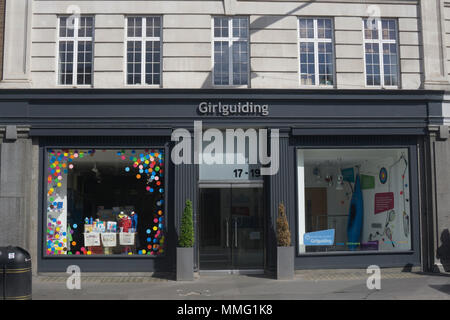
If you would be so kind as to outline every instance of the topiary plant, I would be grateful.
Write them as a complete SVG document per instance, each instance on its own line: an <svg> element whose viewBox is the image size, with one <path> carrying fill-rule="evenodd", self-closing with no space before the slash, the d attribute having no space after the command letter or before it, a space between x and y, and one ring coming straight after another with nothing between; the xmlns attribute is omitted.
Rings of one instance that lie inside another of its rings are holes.
<svg viewBox="0 0 450 320"><path fill-rule="evenodd" d="M283 203L280 203L278 209L278 215L276 223L277 233L277 240L278 246L285 247L289 247L291 244L291 235L290 231L289 226L285 212L285 208Z"/></svg>
<svg viewBox="0 0 450 320"><path fill-rule="evenodd" d="M180 230L179 245L181 247L193 247L194 243L194 235L193 216L192 203L190 200L186 200L186 203L184 211L181 222Z"/></svg>

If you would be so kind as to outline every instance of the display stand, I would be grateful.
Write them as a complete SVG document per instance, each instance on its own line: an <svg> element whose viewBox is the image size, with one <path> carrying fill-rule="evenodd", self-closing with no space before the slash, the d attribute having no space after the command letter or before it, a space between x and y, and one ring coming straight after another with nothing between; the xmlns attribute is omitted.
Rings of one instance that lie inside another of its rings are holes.
<svg viewBox="0 0 450 320"><path fill-rule="evenodd" d="M104 244L102 238L101 233L98 233L99 245L86 245L87 249L94 255L98 255L127 254L136 254L137 250L136 247L137 233L122 233L119 232L115 233L105 233L108 234L115 234L116 238L115 245L113 246ZM87 234L91 235L97 233L84 233L85 239ZM96 242L91 239L89 243Z"/></svg>

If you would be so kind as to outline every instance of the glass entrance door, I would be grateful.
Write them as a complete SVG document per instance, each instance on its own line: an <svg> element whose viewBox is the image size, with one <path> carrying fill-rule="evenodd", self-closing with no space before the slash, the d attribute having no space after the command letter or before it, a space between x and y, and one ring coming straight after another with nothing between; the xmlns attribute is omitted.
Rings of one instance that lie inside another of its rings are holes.
<svg viewBox="0 0 450 320"><path fill-rule="evenodd" d="M200 241L200 269L206 270L251 269L264 269L264 223L263 188L233 188L227 187L225 188L200 188L200 229L199 233Z"/></svg>

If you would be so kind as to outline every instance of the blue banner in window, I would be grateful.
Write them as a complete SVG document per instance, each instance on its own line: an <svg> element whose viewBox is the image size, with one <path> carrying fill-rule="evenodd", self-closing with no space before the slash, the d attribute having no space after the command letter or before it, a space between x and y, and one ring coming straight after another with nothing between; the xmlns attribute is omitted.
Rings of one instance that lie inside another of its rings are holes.
<svg viewBox="0 0 450 320"><path fill-rule="evenodd" d="M332 245L334 244L335 230L336 229L331 229L327 230L320 231L314 232L312 232L304 234L304 245L313 246L317 246Z"/></svg>

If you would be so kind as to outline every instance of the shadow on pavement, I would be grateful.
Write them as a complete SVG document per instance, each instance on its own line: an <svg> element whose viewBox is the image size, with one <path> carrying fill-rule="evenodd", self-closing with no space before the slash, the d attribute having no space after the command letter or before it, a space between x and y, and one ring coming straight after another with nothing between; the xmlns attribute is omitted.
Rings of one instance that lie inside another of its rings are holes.
<svg viewBox="0 0 450 320"><path fill-rule="evenodd" d="M430 288L437 290L444 293L448 295L450 295L450 285L429 285Z"/></svg>

